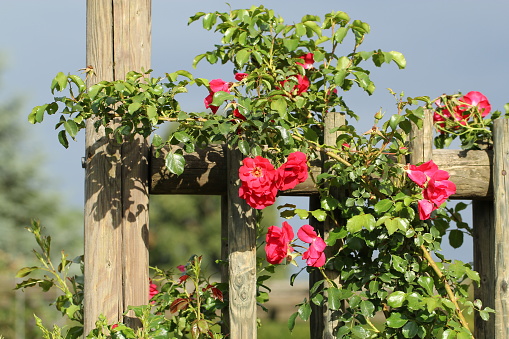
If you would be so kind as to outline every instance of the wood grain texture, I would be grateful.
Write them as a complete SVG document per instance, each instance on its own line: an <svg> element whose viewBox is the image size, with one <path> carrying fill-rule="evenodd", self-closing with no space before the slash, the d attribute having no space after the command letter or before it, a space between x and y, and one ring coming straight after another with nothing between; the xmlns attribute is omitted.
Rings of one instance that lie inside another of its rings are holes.
<svg viewBox="0 0 509 339"><path fill-rule="evenodd" d="M494 150L493 173L494 201L494 245L495 252L494 258L495 276L495 339L509 338L509 194L509 120L505 119L497 119L494 124Z"/></svg>
<svg viewBox="0 0 509 339"><path fill-rule="evenodd" d="M494 205L493 201L473 201L472 207L473 217L473 249L474 269L480 274L480 286L474 285L474 299L480 299L485 307L495 308L495 268L494 264L495 254L494 209ZM476 339L490 339L495 338L495 320L493 314L489 321L485 321L480 317L477 311L474 317L474 334Z"/></svg>
<svg viewBox="0 0 509 339"><path fill-rule="evenodd" d="M132 142L119 144L105 136L103 128L96 132L92 120L87 121L86 144L85 209L85 294L84 298L85 318L85 334L94 328L99 315L104 314L110 323L122 321L122 314L128 305L146 304L148 300L148 253L146 244L148 236L148 147L146 140L136 139ZM132 2L127 0L87 0L87 64L93 67L96 74L88 79L88 86L103 80L111 81L124 78L126 71L150 68L150 0ZM128 318L123 320L129 325L137 325Z"/></svg>
<svg viewBox="0 0 509 339"><path fill-rule="evenodd" d="M341 315L342 310L333 310L328 307L329 302L325 302L322 306L318 306L311 303L312 313L310 320L310 338L315 339L324 338L331 339L336 337L336 332L340 325L339 318ZM324 134L324 143L327 145L336 145L336 140L340 133L339 131L331 132L330 131L345 124L345 118L344 114L336 113L330 113L325 116L324 125L324 129L329 132ZM335 222L328 217L324 222L319 222L315 219L311 217L310 224L317 230L324 240L328 238L329 234L336 226ZM340 272L329 269L325 269L325 275L338 286L341 286L340 277ZM323 280L321 273L316 270L309 275L309 285L310 289L314 286L317 281ZM335 246L326 248L324 252L327 258L331 257L338 251L342 244L341 241L337 241ZM320 202L318 197L312 197L310 200L310 210L314 210L320 208ZM337 188L333 188L330 193L335 197L341 200L344 192ZM340 213L336 211L334 219L341 223ZM322 291L326 301L328 297L327 293Z"/></svg>
<svg viewBox="0 0 509 339"><path fill-rule="evenodd" d="M240 182L238 178L238 170L241 164L242 154L237 150L227 151L228 188L227 192L228 206L228 233L229 297L230 339L253 339L257 337L256 314L256 229L255 210L248 206L245 201L238 196L238 190Z"/></svg>
<svg viewBox="0 0 509 339"><path fill-rule="evenodd" d="M222 195L226 193L226 165L223 146L213 145L190 154L185 154L186 164L184 173L179 176L171 174L165 167L164 157L170 149L163 149L159 155L152 151L150 179L151 177L151 194L185 194ZM489 150L464 151L460 150L432 150L431 157L440 168L451 173L451 180L457 185L457 193L450 198L455 199L475 199L488 200L493 198L493 186L490 169L492 163L493 153ZM305 182L298 185L293 189L279 193L284 196L312 196L318 193L312 180L310 176ZM313 162L311 169L315 177L322 172L319 163ZM423 161L422 156L408 159L410 163L415 164ZM180 146L172 146L174 150Z"/></svg>

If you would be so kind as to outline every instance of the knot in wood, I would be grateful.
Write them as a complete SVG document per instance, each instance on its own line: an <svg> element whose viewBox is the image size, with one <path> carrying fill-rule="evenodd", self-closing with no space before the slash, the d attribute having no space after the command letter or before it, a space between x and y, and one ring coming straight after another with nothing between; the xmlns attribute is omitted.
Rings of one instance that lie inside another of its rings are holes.
<svg viewBox="0 0 509 339"><path fill-rule="evenodd" d="M502 292L506 293L507 292L508 284L506 280L503 280L501 284L501 288Z"/></svg>

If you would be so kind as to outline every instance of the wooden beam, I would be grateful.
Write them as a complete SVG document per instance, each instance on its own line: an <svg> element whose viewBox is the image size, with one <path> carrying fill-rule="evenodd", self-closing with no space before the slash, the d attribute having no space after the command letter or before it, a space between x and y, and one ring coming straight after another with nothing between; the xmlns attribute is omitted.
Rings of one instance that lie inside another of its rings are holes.
<svg viewBox="0 0 509 339"><path fill-rule="evenodd" d="M180 176L173 175L165 167L164 157L169 149L163 149L157 157L153 150L151 161L151 194L189 194L212 195L222 195L226 193L226 186L227 178L223 146L216 145L202 149L190 154L185 154L186 164L184 173ZM443 149L431 151L431 157L440 168L447 171L451 174L451 180L457 185L457 193L450 198L454 199L475 199L488 200L493 199L493 185L490 170L494 153L490 150L480 150L468 151ZM293 189L281 193L281 195L296 196L310 196L318 193L312 179L308 178L306 182L298 185ZM311 169L315 176L321 173L320 165L316 164ZM415 159L412 163L416 163L424 161ZM174 150L180 146L172 146Z"/></svg>
<svg viewBox="0 0 509 339"><path fill-rule="evenodd" d="M85 231L85 253L84 330L86 335L93 329L100 314L104 314L110 323L122 321L131 326L137 325L131 318L121 319L128 305L139 305L148 303L148 252L147 248L148 230L148 146L146 140L137 138L132 142L117 143L106 136L103 128L96 132L92 119L87 122L86 142L85 213L84 219ZM88 86L103 80L111 81L124 78L126 71L146 69L150 67L151 0L130 1L126 0L87 0L87 64L93 67L96 74L88 79Z"/></svg>

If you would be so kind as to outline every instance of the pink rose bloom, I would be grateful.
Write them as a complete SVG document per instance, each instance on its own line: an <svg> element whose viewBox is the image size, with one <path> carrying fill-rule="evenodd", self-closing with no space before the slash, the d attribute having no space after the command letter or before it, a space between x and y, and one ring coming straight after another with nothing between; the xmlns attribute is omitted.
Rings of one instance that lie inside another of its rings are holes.
<svg viewBox="0 0 509 339"><path fill-rule="evenodd" d="M426 220L430 218L431 211L435 210L435 209L433 205L429 200L424 199L418 201L418 208L419 216L420 220Z"/></svg>
<svg viewBox="0 0 509 339"><path fill-rule="evenodd" d="M254 190L258 190L262 191L275 181L276 175L276 171L273 166L268 159L260 156L256 156L255 158L243 158L243 165L239 169L239 176L240 180L244 183L250 188Z"/></svg>
<svg viewBox="0 0 509 339"><path fill-rule="evenodd" d="M310 244L309 249L303 253L303 258L306 262L308 266L319 267L323 266L326 260L324 252L326 245L322 238L317 235L312 226L308 225L303 225L298 231L298 238L303 241Z"/></svg>
<svg viewBox="0 0 509 339"><path fill-rule="evenodd" d="M214 93L220 91L229 92L229 89L230 83L225 81L221 79L214 79L209 82L210 91Z"/></svg>
<svg viewBox="0 0 509 339"><path fill-rule="evenodd" d="M247 120L245 116L239 112L238 108L234 109L233 114L235 118L239 119L244 121Z"/></svg>
<svg viewBox="0 0 509 339"><path fill-rule="evenodd" d="M242 183L241 187L239 189L239 197L243 198L252 207L258 209L262 209L273 204L275 201L277 194L277 185L276 187L277 172L269 161L269 160L260 156L253 158L247 158L243 159L243 164L239 169L239 177Z"/></svg>
<svg viewBox="0 0 509 339"><path fill-rule="evenodd" d="M293 88L291 92L292 95L300 95L308 90L310 83L309 79L305 76L303 76L299 74L295 75L297 82L297 83ZM285 80L280 82L283 87L288 80Z"/></svg>
<svg viewBox="0 0 509 339"><path fill-rule="evenodd" d="M157 285L156 285L150 281L149 288L149 299L153 299L151 298L155 296L155 295L159 293L159 291L157 289Z"/></svg>
<svg viewBox="0 0 509 339"><path fill-rule="evenodd" d="M462 113L467 110L471 107L477 107L482 117L486 116L490 113L491 109L491 105L486 97L481 93L476 91L472 91L461 97L460 101L464 102L469 105L463 105L459 107L462 109ZM468 119L469 114L462 114L463 119Z"/></svg>
<svg viewBox="0 0 509 339"><path fill-rule="evenodd" d="M178 265L177 268L180 272L185 272L186 270L185 266L183 265Z"/></svg>
<svg viewBox="0 0 509 339"><path fill-rule="evenodd" d="M221 79L214 79L209 82L209 94L204 100L205 108L210 108L213 113L215 114L219 108L219 106L214 106L210 104L213 102L213 97L214 93L221 91L228 92L230 92L229 87L230 87L230 83L225 81Z"/></svg>
<svg viewBox="0 0 509 339"><path fill-rule="evenodd" d="M283 262L283 260L287 258L293 250L289 243L294 239L294 235L292 227L285 221L282 225L282 229L275 226L270 226L267 233L266 238L266 242L265 249L267 261L272 264L279 264Z"/></svg>
<svg viewBox="0 0 509 339"><path fill-rule="evenodd" d="M239 197L245 200L247 204L253 208L258 209L263 209L274 204L276 200L277 194L277 189L274 183L269 185L265 188L261 189L255 191L244 182L239 189Z"/></svg>
<svg viewBox="0 0 509 339"><path fill-rule="evenodd" d="M436 208L439 208L450 196L456 192L456 185L452 182L441 178L445 178L440 172L448 173L444 171L439 171L433 175L428 182L427 187L423 191L423 197L433 203Z"/></svg>
<svg viewBox="0 0 509 339"><path fill-rule="evenodd" d="M430 160L418 166L413 165L409 165L406 171L409 178L414 182L421 187L423 187L430 177L438 171L439 171L438 166L432 161L434 160ZM447 172L443 171L447 174L447 178L441 180L449 179Z"/></svg>
<svg viewBox="0 0 509 339"><path fill-rule="evenodd" d="M210 108L213 113L215 114L219 108L219 106L214 106L210 104L213 102L213 92L210 92L208 96L204 99L205 108Z"/></svg>
<svg viewBox="0 0 509 339"><path fill-rule="evenodd" d="M240 81L247 77L249 75L246 73L236 73L234 76L237 81Z"/></svg>
<svg viewBox="0 0 509 339"><path fill-rule="evenodd" d="M299 58L304 60L304 64L299 62L297 62L297 64L302 66L305 69L311 69L315 66L313 66L314 62L314 57L313 53L308 53L306 54L299 57Z"/></svg>
<svg viewBox="0 0 509 339"><path fill-rule="evenodd" d="M277 170L279 179L278 182L278 190L285 190L294 188L298 184L303 182L308 178L308 173L307 158L305 154L301 152L292 152L288 157L287 161L281 166Z"/></svg>

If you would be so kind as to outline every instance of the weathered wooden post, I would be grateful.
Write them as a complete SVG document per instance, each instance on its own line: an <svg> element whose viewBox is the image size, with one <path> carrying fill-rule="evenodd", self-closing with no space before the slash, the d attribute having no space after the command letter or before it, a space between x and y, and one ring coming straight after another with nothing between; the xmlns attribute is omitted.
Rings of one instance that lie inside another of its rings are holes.
<svg viewBox="0 0 509 339"><path fill-rule="evenodd" d="M321 306L318 306L311 303L312 311L310 321L310 336L312 339L327 338L336 338L335 330L339 324L340 311L330 309L328 302ZM325 116L324 125L324 143L327 145L336 145L336 140L341 132L329 132L334 128L341 126L345 124L345 115L338 113L330 113ZM318 222L312 218L310 221L313 227L319 229L323 239L327 239L329 234L336 226L333 220L328 219L323 222ZM325 273L330 280L340 286L340 272L332 270L326 269ZM309 288L312 289L316 282L323 279L321 273L316 270L310 274L309 281ZM310 199L310 210L320 209L320 199L313 195ZM326 247L325 253L327 258L335 254L340 247L339 240L335 247ZM342 193L335 187L331 193L337 196ZM335 220L341 220L337 216Z"/></svg>
<svg viewBox="0 0 509 339"><path fill-rule="evenodd" d="M226 150L227 174L227 209L228 245L229 315L229 328L230 338L241 339L253 339L257 338L256 313L256 224L255 211L238 195L239 179L238 172L242 159L242 154L237 150Z"/></svg>
<svg viewBox="0 0 509 339"><path fill-rule="evenodd" d="M494 254L494 277L495 285L494 294L495 318L495 339L509 338L509 227L509 119L497 119L494 123L493 139L494 149L493 169L492 173L493 177L494 195L494 240L493 244Z"/></svg>
<svg viewBox="0 0 509 339"><path fill-rule="evenodd" d="M84 326L85 334L95 327L95 323L100 314L104 314L110 323L122 321L122 315L127 306L146 304L148 300L148 252L147 248L148 228L148 148L146 140L139 138L119 144L107 137L102 128L97 132L93 126L94 121L87 122L86 142L85 213L84 217L85 235L85 284L84 307L85 315ZM89 77L88 86L103 80L111 81L123 78L128 71L146 69L150 68L151 38L151 0L87 0L87 64L93 67L95 75ZM124 321L129 325L136 325L127 317Z"/></svg>

